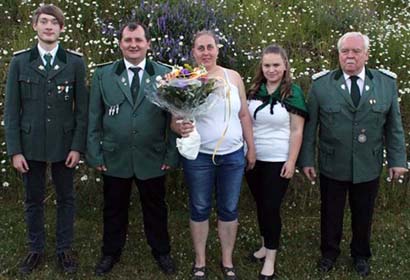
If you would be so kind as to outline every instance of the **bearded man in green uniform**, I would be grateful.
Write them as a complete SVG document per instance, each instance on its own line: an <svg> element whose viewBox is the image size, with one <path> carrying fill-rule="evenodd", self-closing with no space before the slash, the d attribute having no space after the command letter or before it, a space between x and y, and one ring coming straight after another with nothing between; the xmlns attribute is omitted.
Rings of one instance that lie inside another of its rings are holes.
<svg viewBox="0 0 410 280"><path fill-rule="evenodd" d="M168 68L146 58L146 53L150 46L150 36L147 29L144 25L136 23L128 23L122 27L119 33L119 46L124 58L97 68L93 78L90 98L89 117L87 159L90 165L103 173L104 188L104 226L102 256L95 269L97 275L107 274L119 260L126 240L128 221L128 212L132 183L135 182L139 191L146 237L155 258L161 270L167 274L175 273L174 263L170 256L170 241L167 228L167 206L165 202L165 172L172 166L176 166L177 161L176 138L169 130L170 115L153 104L145 96L145 91L149 84L154 83L157 76L169 72Z"/></svg>
<svg viewBox="0 0 410 280"><path fill-rule="evenodd" d="M85 83L85 65L80 54L72 51L64 50L58 42L59 35L64 29L64 14L58 7L51 5L42 5L33 13L32 26L37 33L38 44L31 49L16 52L11 62L7 79L5 109L5 126L7 150L11 158L13 167L22 174L25 188L25 211L28 233L29 253L19 266L20 273L28 274L40 264L44 256L45 239L44 222L45 174L47 163L51 163L51 173L57 196L57 208L56 251L59 265L64 272L73 273L77 268L77 263L73 257L71 250L73 239L74 205L73 174L81 153L85 152L88 99L88 94Z"/></svg>
<svg viewBox="0 0 410 280"><path fill-rule="evenodd" d="M395 74L385 70L375 70L364 67L369 55L369 37L358 32L350 32L343 35L338 42L340 69L320 73L313 76L313 83L308 96L308 106L310 119L306 124L303 144L300 157L300 164L309 180L315 180L316 173L314 168L317 130L319 127L319 156L321 207L321 249L322 257L319 263L319 271L326 272L332 269L340 251L339 245L341 240L343 228L343 216L346 197L348 195L351 212L352 226L352 239L350 245L354 268L360 276L367 276L370 272L368 261L371 255L370 238L373 209L379 186L379 177L382 171L384 146L386 150L390 178L397 179L406 172L406 150L399 106Z"/></svg>

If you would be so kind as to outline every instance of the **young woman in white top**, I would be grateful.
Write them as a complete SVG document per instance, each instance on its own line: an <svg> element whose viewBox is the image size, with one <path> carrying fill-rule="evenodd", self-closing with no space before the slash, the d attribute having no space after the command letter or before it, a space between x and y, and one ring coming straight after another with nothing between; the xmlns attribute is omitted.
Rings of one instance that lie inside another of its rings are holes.
<svg viewBox="0 0 410 280"><path fill-rule="evenodd" d="M262 242L260 249L250 254L251 260L256 261L265 261L258 279L275 279L275 258L279 243L281 228L280 206L288 186L289 180L294 174L296 162L302 141L304 123L307 113L303 93L299 86L292 83L290 75L290 68L287 55L284 49L276 45L270 45L264 49L260 63L258 67L250 89L248 93L248 105L252 118L256 156L256 163L254 169L247 171L245 176L257 206L257 214Z"/></svg>
<svg viewBox="0 0 410 280"><path fill-rule="evenodd" d="M211 31L202 31L195 34L192 51L196 64L205 66L209 77L217 77L225 80L228 89L225 94L230 96L230 102L222 98L205 114L196 118L196 128L201 137L201 143L199 155L194 161L183 158L184 177L189 188L190 208L190 225L195 253L195 260L192 272L192 279L206 279L207 275L206 266L206 244L209 228L208 220L211 211L213 192L216 191L216 202L218 218L218 233L221 244L222 252L221 268L225 279L233 280L237 279L232 260L232 254L235 242L238 224L238 219L237 207L245 165L245 157L243 147L243 139L249 147L246 156L248 169L253 168L255 161L255 154L252 131L251 118L248 110L245 91L242 79L237 72L217 65L218 47L218 38ZM192 123L186 122L177 125L174 119L172 126L173 130L183 136L188 136L192 129ZM223 138L216 150L215 164L211 158L223 134ZM224 131L228 124L228 129L224 135Z"/></svg>

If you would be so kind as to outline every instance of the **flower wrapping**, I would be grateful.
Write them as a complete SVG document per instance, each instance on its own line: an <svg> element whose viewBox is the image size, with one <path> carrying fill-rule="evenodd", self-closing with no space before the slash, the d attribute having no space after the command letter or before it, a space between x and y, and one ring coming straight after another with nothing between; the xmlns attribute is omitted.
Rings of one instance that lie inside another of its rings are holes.
<svg viewBox="0 0 410 280"><path fill-rule="evenodd" d="M154 104L168 111L178 118L194 122L196 117L207 112L214 104L220 100L225 98L225 85L223 80L215 78L209 78L206 69L202 66L194 68L186 64L182 67L174 67L171 72L163 76L158 76L154 82L150 83L155 88L153 91L151 87L146 87L146 97ZM177 139L176 144L180 154L186 158L192 160L196 159L199 151L201 140L199 133L195 130L187 137Z"/></svg>

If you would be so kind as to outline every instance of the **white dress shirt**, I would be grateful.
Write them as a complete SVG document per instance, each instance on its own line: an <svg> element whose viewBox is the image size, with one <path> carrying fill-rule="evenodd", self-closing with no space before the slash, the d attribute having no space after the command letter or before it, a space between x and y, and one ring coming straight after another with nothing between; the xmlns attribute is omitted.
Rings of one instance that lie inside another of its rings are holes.
<svg viewBox="0 0 410 280"><path fill-rule="evenodd" d="M135 65L131 63L124 58L124 62L126 67L129 81L129 87L131 87L132 80L134 76L134 72L128 68L133 68L138 67L141 69L138 73L139 75L140 83L141 85L141 82L145 67L146 63L146 59L144 59L137 65Z"/></svg>
<svg viewBox="0 0 410 280"><path fill-rule="evenodd" d="M347 87L348 87L349 93L351 92L351 83L350 76L356 76L358 77L357 81L357 85L358 85L360 91L360 95L362 95L364 86L365 74L365 67L363 67L362 71L357 75L349 75L344 72L343 73Z"/></svg>
<svg viewBox="0 0 410 280"><path fill-rule="evenodd" d="M44 55L48 53L52 56L51 61L51 65L53 65L55 60L56 55L59 45L59 44L52 50L51 51L47 51L40 46L40 44L37 44L37 47L41 58L45 67L46 63L46 61L44 57Z"/></svg>

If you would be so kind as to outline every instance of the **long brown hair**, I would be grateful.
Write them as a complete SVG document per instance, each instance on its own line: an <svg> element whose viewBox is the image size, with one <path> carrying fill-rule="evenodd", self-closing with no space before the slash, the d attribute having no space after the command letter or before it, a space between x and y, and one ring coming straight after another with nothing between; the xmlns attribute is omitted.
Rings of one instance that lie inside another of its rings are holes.
<svg viewBox="0 0 410 280"><path fill-rule="evenodd" d="M259 63L256 69L254 78L253 78L251 86L247 93L248 99L252 99L259 90L262 84L267 82L262 70L262 61L264 55L273 53L275 54L279 54L283 60L285 65L286 70L285 70L280 86L281 91L280 95L282 101L291 94L291 86L292 80L290 74L290 66L287 54L285 50L279 45L274 44L268 46L262 51L262 55Z"/></svg>

